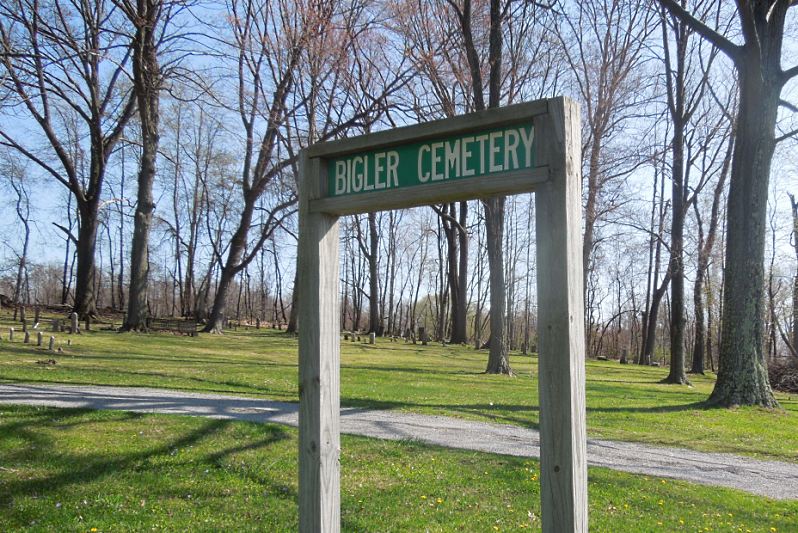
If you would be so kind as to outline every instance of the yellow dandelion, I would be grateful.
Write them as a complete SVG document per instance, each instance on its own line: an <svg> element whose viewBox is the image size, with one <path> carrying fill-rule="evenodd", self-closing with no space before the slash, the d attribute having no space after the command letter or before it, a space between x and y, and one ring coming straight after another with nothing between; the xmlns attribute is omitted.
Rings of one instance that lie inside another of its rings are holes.
<svg viewBox="0 0 798 533"><path fill-rule="evenodd" d="M421 498L422 500L426 500L427 498L427 496L426 495L422 495Z"/></svg>
<svg viewBox="0 0 798 533"><path fill-rule="evenodd" d="M437 497L436 502L439 504L443 503L443 502L442 498L438 498Z"/></svg>
<svg viewBox="0 0 798 533"><path fill-rule="evenodd" d="M664 502L663 500L659 500L658 503L659 506L664 506Z"/></svg>
<svg viewBox="0 0 798 533"><path fill-rule="evenodd" d="M777 528L776 527L772 527L771 526L770 531L775 533L777 530Z"/></svg>

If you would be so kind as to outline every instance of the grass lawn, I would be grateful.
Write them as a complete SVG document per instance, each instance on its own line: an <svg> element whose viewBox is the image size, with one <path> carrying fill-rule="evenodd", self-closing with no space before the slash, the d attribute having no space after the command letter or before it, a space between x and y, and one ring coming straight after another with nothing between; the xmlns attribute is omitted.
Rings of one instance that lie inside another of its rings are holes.
<svg viewBox="0 0 798 533"><path fill-rule="evenodd" d="M73 346L65 346L66 334L56 335L65 352L56 355L22 343L18 333L13 344L7 342L7 322L0 322L0 382L49 382L143 386L237 394L297 402L297 342L285 333L262 329L188 338L164 334L120 334L110 331L94 331L73 337ZM770 411L756 408L721 409L707 408L701 403L710 395L714 376L692 376L693 387L658 384L667 375L667 369L594 361L587 362L587 410L589 436L743 454L781 460L798 461L798 396L777 395L783 409ZM415 345L380 340L376 346L347 342L342 344L341 395L342 405L394 409L462 417L533 427L538 424L537 377L537 358L512 354L511 363L518 376L513 378L483 375L488 353L461 346ZM39 365L35 361L55 357L57 365Z"/></svg>
<svg viewBox="0 0 798 533"><path fill-rule="evenodd" d="M280 426L175 416L0 406L0 530L59 531L295 531L297 526L296 430ZM540 529L539 463L525 459L428 447L410 442L390 442L342 436L342 531L516 531ZM597 468L589 469L590 527L593 532L635 531L789 532L798 530L798 502L777 502L731 490L705 487L676 481L630 475Z"/></svg>

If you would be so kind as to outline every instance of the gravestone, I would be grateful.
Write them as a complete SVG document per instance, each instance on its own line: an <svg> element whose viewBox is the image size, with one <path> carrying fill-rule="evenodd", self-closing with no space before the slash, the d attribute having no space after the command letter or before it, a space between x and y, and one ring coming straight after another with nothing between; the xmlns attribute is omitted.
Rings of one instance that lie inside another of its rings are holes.
<svg viewBox="0 0 798 533"><path fill-rule="evenodd" d="M43 342L43 334L41 331L37 331L37 346L40 347L42 346Z"/></svg>
<svg viewBox="0 0 798 533"><path fill-rule="evenodd" d="M70 332L71 334L75 334L79 333L79 325L78 314L74 311L70 316L71 324L70 328L71 326Z"/></svg>
<svg viewBox="0 0 798 533"><path fill-rule="evenodd" d="M55 348L55 336L50 336L48 348L48 350L52 352Z"/></svg>
<svg viewBox="0 0 798 533"><path fill-rule="evenodd" d="M11 327L9 329L9 341L12 342L13 342L14 333L14 329L15 328Z"/></svg>
<svg viewBox="0 0 798 533"><path fill-rule="evenodd" d="M373 332L372 331L369 335L369 344L374 345L376 342L376 334Z"/></svg>
<svg viewBox="0 0 798 533"><path fill-rule="evenodd" d="M24 330L24 336L23 343L25 344L29 344L30 342L30 332L26 330Z"/></svg>

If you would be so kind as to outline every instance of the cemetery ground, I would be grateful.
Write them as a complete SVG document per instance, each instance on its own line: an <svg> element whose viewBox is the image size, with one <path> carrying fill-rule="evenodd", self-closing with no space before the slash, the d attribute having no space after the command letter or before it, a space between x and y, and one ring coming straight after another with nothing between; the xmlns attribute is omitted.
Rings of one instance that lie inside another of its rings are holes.
<svg viewBox="0 0 798 533"><path fill-rule="evenodd" d="M296 430L283 426L177 416L0 406L0 530L27 528L46 530L241 529L287 531L296 529ZM342 435L342 528L346 531L502 531L539 528L538 463L529 459L430 447L412 441L388 442ZM0 382L145 386L297 402L296 340L283 332L255 328L193 338L164 334L119 334L98 326L80 335L55 334L61 353L22 344L20 333L8 343L9 318L4 315L0 335ZM798 397L778 394L783 410L705 408L703 402L711 389L713 376L691 376L693 388L658 384L668 370L589 360L587 367L588 437L632 441L798 462ZM379 339L377 345L347 342L342 344L341 405L435 414L530 427L537 425L536 357L511 355L516 378L482 375L487 353L462 346L416 345ZM590 524L593 531L795 531L798 526L798 501L775 501L731 490L589 468ZM56 364L38 364L52 358Z"/></svg>

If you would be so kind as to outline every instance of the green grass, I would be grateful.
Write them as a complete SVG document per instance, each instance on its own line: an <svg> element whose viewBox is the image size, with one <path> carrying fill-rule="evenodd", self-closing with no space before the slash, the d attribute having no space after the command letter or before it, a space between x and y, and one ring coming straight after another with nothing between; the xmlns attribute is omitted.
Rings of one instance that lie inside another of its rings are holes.
<svg viewBox="0 0 798 533"><path fill-rule="evenodd" d="M0 408L0 530L61 531L295 531L297 526L296 430L280 426L175 416L8 406ZM519 531L540 529L539 463L521 458L435 448L411 442L390 442L347 436L342 437L342 531ZM589 474L589 518L591 531L714 531L789 532L798 529L798 502L779 502L735 491L591 468Z"/></svg>
<svg viewBox="0 0 798 533"><path fill-rule="evenodd" d="M245 395L297 402L297 340L281 332L262 329L188 338L164 334L120 334L109 331L96 331L73 337L73 346L65 346L66 334L56 335L65 352L54 355L19 342L0 341L0 382L48 382L142 386ZM755 408L717 409L703 405L714 383L714 376L692 376L693 387L658 384L668 369L591 361L587 362L588 436L751 455L764 458L798 461L798 396L777 395L783 410L767 410ZM342 344L341 397L342 405L422 412L534 427L538 424L537 359L514 354L510 358L517 377L483 375L487 353L462 346L414 345L380 340L377 346L347 342ZM35 361L53 357L59 362L55 365L38 365Z"/></svg>

